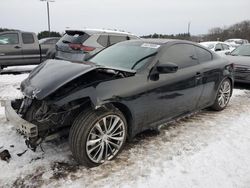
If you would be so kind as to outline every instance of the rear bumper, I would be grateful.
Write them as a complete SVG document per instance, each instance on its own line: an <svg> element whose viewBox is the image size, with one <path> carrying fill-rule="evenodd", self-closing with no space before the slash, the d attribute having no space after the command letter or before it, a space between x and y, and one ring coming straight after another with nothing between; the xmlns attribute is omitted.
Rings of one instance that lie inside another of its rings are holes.
<svg viewBox="0 0 250 188"><path fill-rule="evenodd" d="M23 135L27 138L34 138L38 136L38 127L35 125L25 120L20 117L12 106L12 101L8 100L9 101L1 101L2 106L6 107L5 108L5 111L6 119L12 123L16 128L19 133Z"/></svg>

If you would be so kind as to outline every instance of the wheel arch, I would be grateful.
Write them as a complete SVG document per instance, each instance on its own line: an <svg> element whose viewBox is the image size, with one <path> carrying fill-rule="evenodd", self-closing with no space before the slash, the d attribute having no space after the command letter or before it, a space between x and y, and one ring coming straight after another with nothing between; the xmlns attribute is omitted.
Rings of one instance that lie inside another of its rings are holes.
<svg viewBox="0 0 250 188"><path fill-rule="evenodd" d="M116 108L121 111L125 118L127 122L127 127L128 139L131 139L133 136L133 116L130 109L125 104L118 102L111 102L106 104L105 103L105 107L110 108L110 105Z"/></svg>

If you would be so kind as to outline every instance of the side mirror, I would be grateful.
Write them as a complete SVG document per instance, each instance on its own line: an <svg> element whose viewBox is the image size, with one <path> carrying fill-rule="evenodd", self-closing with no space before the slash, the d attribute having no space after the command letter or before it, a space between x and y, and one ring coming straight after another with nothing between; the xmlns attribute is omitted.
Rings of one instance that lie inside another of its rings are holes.
<svg viewBox="0 0 250 188"><path fill-rule="evenodd" d="M157 70L159 74L173 73L177 72L178 68L178 65L174 63L168 62L161 62L157 65L156 66Z"/></svg>
<svg viewBox="0 0 250 188"><path fill-rule="evenodd" d="M230 53L229 51L224 54L226 55L231 55L231 51Z"/></svg>

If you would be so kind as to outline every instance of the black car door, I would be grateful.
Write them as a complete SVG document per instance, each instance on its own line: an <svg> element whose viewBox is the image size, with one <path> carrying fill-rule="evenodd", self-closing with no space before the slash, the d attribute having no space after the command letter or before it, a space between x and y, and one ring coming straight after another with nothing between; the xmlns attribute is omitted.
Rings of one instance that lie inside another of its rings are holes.
<svg viewBox="0 0 250 188"><path fill-rule="evenodd" d="M168 62L177 64L179 68L176 73L160 74L159 79L155 81L149 80L148 84L150 89L147 94L147 105L152 108L148 108L148 123L152 123L161 121L169 118L178 116L189 112L195 109L202 92L203 86L201 83L202 75L200 71L200 65L199 65L195 50L195 46L191 44L175 44L171 46L162 49L161 56L159 53L159 62Z"/></svg>
<svg viewBox="0 0 250 188"><path fill-rule="evenodd" d="M204 84L204 89L202 93L201 97L197 106L199 108L203 108L208 106L212 104L214 99L214 97L216 94L216 89L219 82L222 74L220 62L222 60L217 58L213 59L212 53L205 49L197 46L195 46L198 59L200 64L201 70L202 76L203 74L202 81L203 86Z"/></svg>

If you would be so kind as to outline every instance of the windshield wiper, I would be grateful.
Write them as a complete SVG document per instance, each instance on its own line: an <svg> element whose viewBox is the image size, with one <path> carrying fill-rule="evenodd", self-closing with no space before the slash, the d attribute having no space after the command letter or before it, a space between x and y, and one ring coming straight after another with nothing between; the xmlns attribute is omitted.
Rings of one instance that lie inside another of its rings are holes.
<svg viewBox="0 0 250 188"><path fill-rule="evenodd" d="M148 58L156 55L158 52L155 52L151 54L144 57L140 59L136 62L134 64L131 68L133 70L139 63Z"/></svg>

